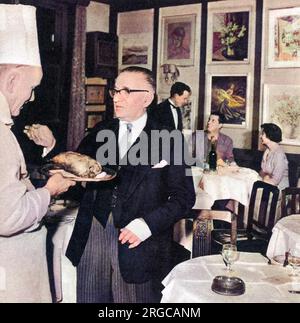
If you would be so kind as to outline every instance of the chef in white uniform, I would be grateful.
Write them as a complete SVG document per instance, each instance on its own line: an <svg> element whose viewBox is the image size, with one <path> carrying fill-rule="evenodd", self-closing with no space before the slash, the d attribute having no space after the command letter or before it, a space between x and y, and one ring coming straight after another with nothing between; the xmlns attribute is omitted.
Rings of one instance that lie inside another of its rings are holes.
<svg viewBox="0 0 300 323"><path fill-rule="evenodd" d="M46 213L51 197L66 191L74 182L66 179L57 174L51 177L43 188L34 189L28 177L23 155L18 143L11 130L13 122L12 117L18 116L25 101L32 100L34 90L40 83L42 75L36 26L36 9L32 6L0 4L0 302L51 302L48 273L46 258L46 229L39 224Z"/></svg>

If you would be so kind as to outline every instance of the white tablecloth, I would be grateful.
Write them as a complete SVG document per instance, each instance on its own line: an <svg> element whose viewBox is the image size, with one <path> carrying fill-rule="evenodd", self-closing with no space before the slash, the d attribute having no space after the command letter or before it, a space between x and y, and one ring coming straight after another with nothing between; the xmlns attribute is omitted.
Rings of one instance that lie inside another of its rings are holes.
<svg viewBox="0 0 300 323"><path fill-rule="evenodd" d="M278 265L268 265L266 258L259 254L255 253L244 253L240 252L240 260L233 265L234 275L242 279L246 285L246 290L245 294L238 296L224 296L216 293L211 290L212 281L216 275L226 275L225 266L221 255L204 256L192 259L177 265L162 282L165 287L163 291L162 303L193 303L242 302L300 302L300 294L291 294L287 290L300 290L300 281L289 276L291 269L289 266L285 267Z"/></svg>
<svg viewBox="0 0 300 323"><path fill-rule="evenodd" d="M75 219L78 211L78 208L69 209L60 205L58 205L56 209L55 206L51 207L51 211L47 212L50 217L49 222L53 222L49 225L53 227L47 231L51 232L51 238L53 245L53 269L55 292L56 301L64 303L76 303L76 269L65 255L67 247L73 231L75 223Z"/></svg>
<svg viewBox="0 0 300 323"><path fill-rule="evenodd" d="M222 168L222 172L203 173L202 169L194 166L192 169L195 190L196 192L196 202L193 209L210 209L215 200L228 199L234 200L241 203L245 206L248 206L253 184L256 180L260 180L259 174L254 170L247 168L239 167L237 172L234 168L232 172L229 167L226 171L226 168ZM203 186L203 190L199 188L199 182L202 181Z"/></svg>
<svg viewBox="0 0 300 323"><path fill-rule="evenodd" d="M292 215L283 218L278 221L274 227L272 231L272 235L268 246L267 255L269 258L273 258L274 256L281 255L285 255L285 252L290 251L297 249L300 251L300 214Z"/></svg>

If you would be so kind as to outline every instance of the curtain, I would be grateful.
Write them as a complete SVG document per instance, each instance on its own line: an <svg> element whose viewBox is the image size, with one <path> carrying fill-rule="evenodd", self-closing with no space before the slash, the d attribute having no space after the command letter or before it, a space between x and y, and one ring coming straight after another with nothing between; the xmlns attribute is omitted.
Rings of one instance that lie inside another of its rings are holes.
<svg viewBox="0 0 300 323"><path fill-rule="evenodd" d="M67 145L67 149L72 151L76 150L80 142L84 136L86 119L85 108L85 58L86 36L86 7L78 6L76 8L74 44L72 63L72 69L71 92L70 105L68 123Z"/></svg>

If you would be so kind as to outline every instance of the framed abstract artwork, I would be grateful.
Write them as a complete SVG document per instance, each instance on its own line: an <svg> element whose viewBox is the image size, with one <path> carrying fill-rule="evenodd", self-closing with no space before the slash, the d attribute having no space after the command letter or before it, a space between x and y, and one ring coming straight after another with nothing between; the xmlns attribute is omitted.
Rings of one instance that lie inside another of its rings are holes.
<svg viewBox="0 0 300 323"><path fill-rule="evenodd" d="M271 122L277 124L281 128L283 137L282 143L289 145L296 145L300 146L300 85L289 85L283 84L279 85L269 84L265 84L264 86L263 115L263 122Z"/></svg>
<svg viewBox="0 0 300 323"><path fill-rule="evenodd" d="M209 115L213 112L219 112L223 114L225 118L224 127L241 128L246 128L248 122L249 98L248 100L249 77L246 73L245 75L209 75L207 98L207 115Z"/></svg>
<svg viewBox="0 0 300 323"><path fill-rule="evenodd" d="M175 64L179 66L194 66L195 35L196 14L191 14L189 15L182 15L162 18L162 55L161 60L162 64Z"/></svg>
<svg viewBox="0 0 300 323"><path fill-rule="evenodd" d="M218 10L210 11L208 17L208 31L207 54L208 63L249 63L249 49L250 41L249 37L250 33L250 9L245 9L237 11L230 11L227 9L222 11Z"/></svg>
<svg viewBox="0 0 300 323"><path fill-rule="evenodd" d="M269 28L268 35L269 39L268 48L268 68L277 68L300 67L300 7L297 8L269 10Z"/></svg>

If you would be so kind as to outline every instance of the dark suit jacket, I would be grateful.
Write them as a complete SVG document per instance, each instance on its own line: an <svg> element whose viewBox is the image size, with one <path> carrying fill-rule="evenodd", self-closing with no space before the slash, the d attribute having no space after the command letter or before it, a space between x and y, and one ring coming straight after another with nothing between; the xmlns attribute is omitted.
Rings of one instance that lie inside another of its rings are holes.
<svg viewBox="0 0 300 323"><path fill-rule="evenodd" d="M112 212L114 223L117 228L122 228L136 218L142 217L150 228L152 235L137 247L129 249L127 245L119 244L119 265L124 280L129 283L142 283L154 278L162 279L175 264L172 252L172 241L173 225L186 214L187 210L193 207L195 196L192 179L185 176L185 165L175 166L171 157L170 165L160 168L152 168L152 164L134 166L128 165L119 167L118 174L114 180L88 184L80 207L75 226L66 254L75 266L79 263L81 257L88 238L93 216L97 218L100 223L105 226L109 213ZM78 150L95 158L97 149L104 143L97 143L95 139L99 130L109 129L115 133L117 146L119 121L115 119L108 122L103 122L97 125L90 135L84 138ZM148 117L147 123L144 130L149 136L151 130L162 130L156 121Z"/></svg>
<svg viewBox="0 0 300 323"><path fill-rule="evenodd" d="M172 130L176 129L175 126L175 124L173 116L171 109L169 100L167 99L162 102L152 109L150 113L153 118L154 118L160 123L164 126ZM180 127L177 129L181 130Z"/></svg>

